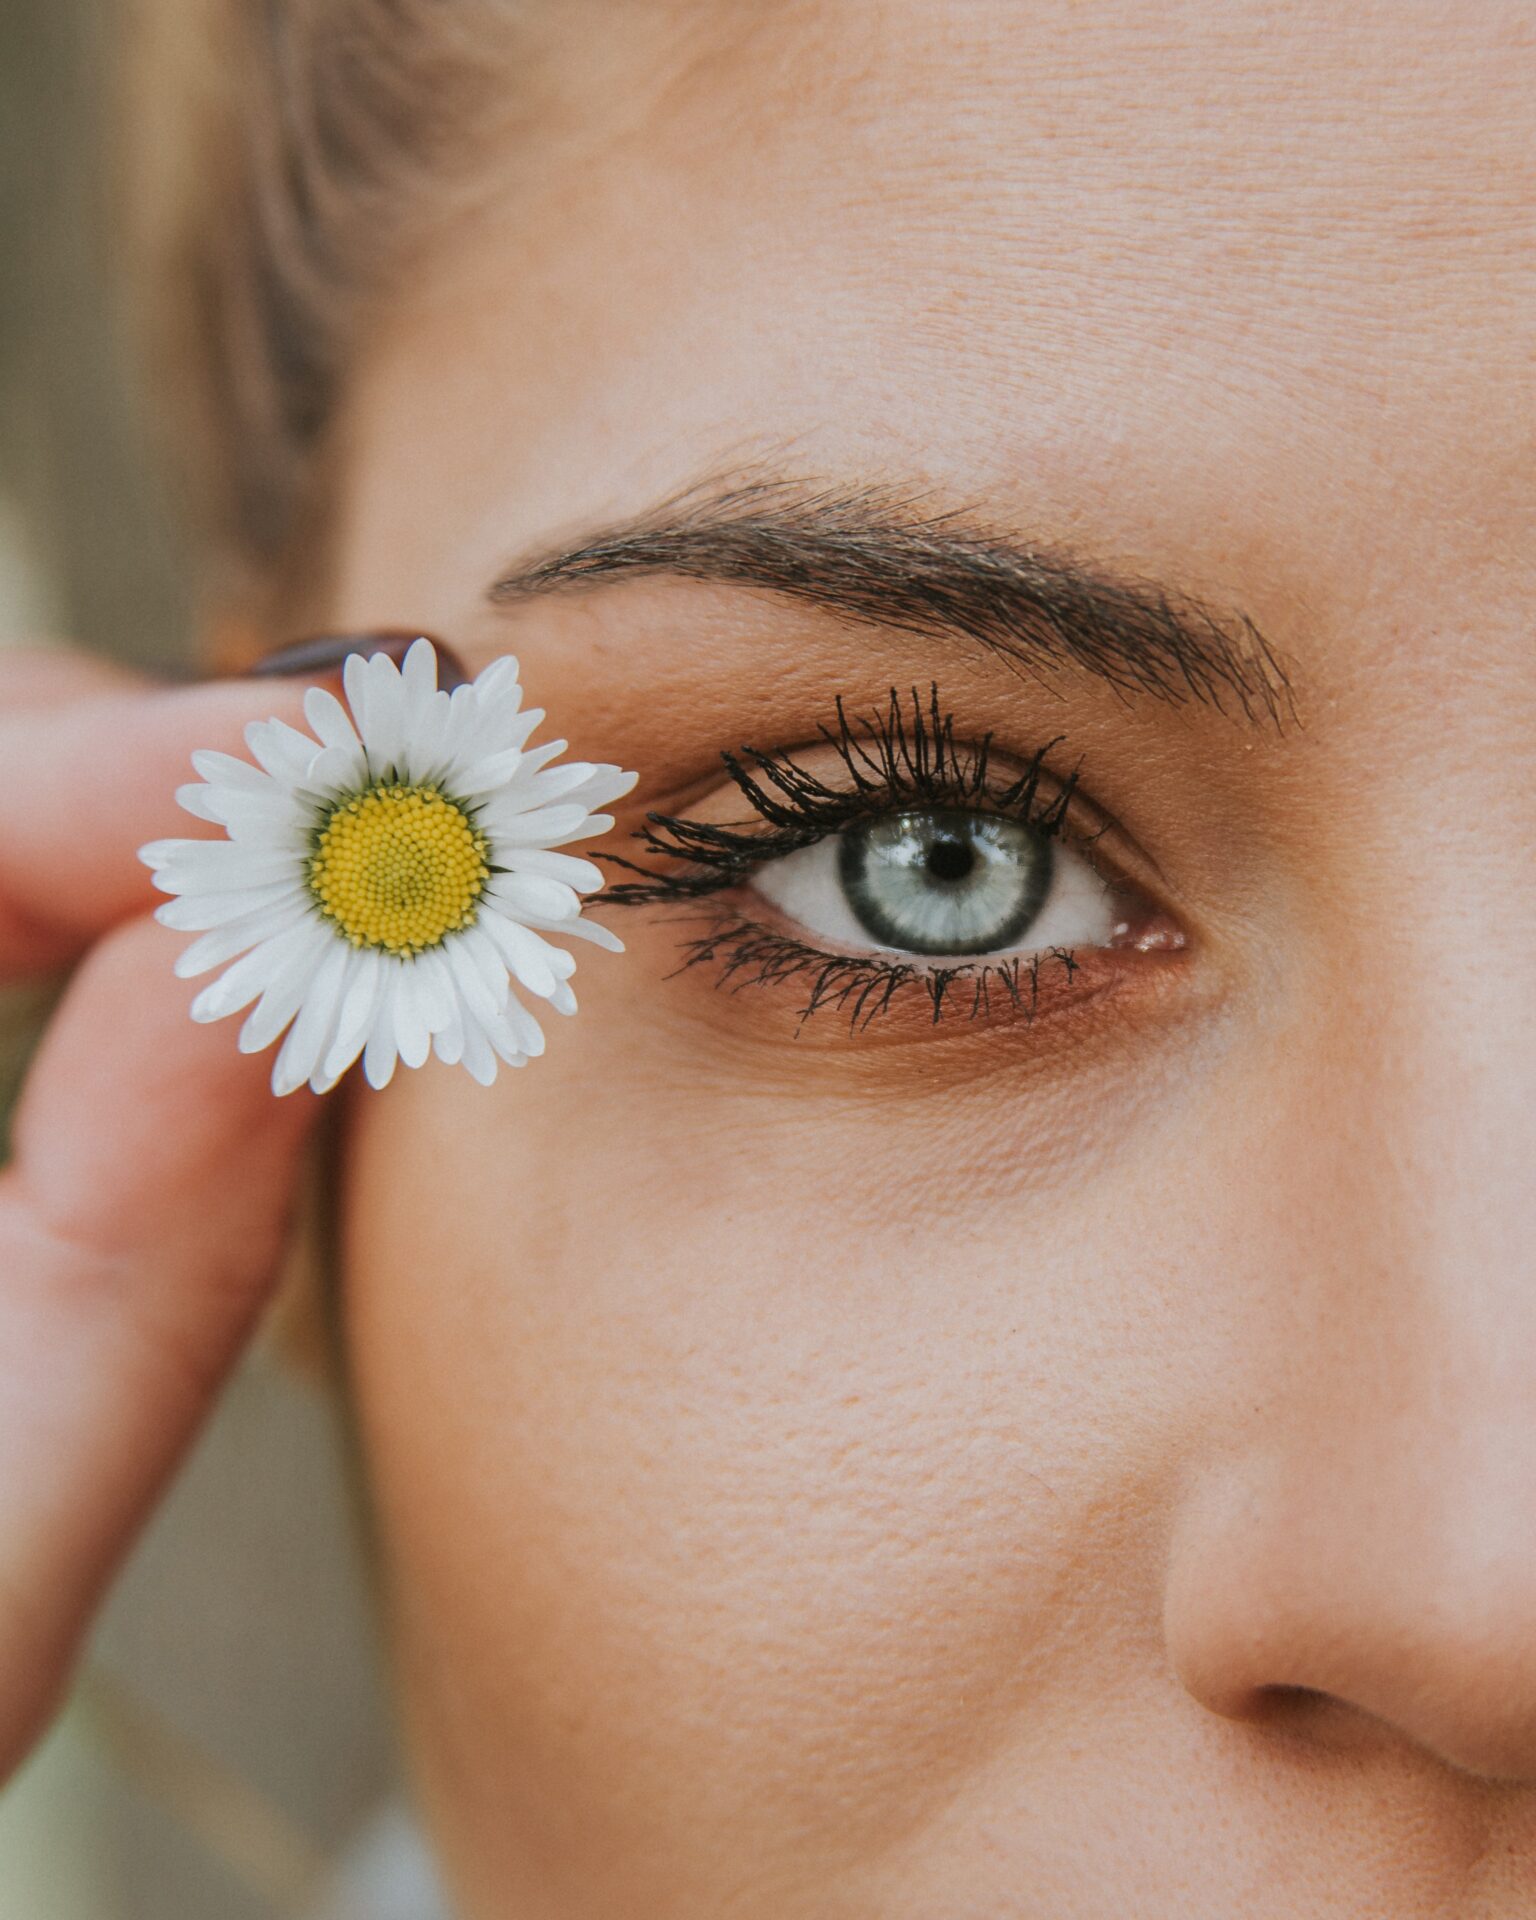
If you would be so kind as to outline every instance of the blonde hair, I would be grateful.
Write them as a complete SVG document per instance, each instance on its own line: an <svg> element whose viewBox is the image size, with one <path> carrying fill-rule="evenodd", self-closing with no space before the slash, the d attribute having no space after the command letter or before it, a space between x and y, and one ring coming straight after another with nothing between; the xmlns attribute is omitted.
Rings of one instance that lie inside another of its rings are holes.
<svg viewBox="0 0 1536 1920"><path fill-rule="evenodd" d="M247 584L304 571L320 533L323 454L360 329L444 215L444 196L468 188L490 137L517 116L532 55L525 32L527 0L139 0L130 18L130 226L148 350L203 532Z"/></svg>

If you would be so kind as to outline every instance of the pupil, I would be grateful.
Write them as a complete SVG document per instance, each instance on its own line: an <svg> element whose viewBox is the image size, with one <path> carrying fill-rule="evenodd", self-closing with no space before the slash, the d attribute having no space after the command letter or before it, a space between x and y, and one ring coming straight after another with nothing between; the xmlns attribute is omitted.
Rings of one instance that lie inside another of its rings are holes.
<svg viewBox="0 0 1536 1920"><path fill-rule="evenodd" d="M931 877L940 881L953 883L965 879L975 867L975 854L971 846L960 840L952 838L936 839L927 855L926 868Z"/></svg>

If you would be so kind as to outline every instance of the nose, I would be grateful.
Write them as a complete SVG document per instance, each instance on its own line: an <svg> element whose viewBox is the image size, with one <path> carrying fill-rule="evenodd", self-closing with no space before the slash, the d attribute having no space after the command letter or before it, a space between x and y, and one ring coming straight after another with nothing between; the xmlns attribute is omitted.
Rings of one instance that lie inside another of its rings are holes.
<svg viewBox="0 0 1536 1920"><path fill-rule="evenodd" d="M1500 1060L1487 1052L1447 1084L1387 1087L1356 1058L1334 1054L1333 1103L1311 1114L1311 1151L1296 1151L1295 1118L1280 1123L1265 1164L1271 1175L1288 1161L1301 1179L1278 1179L1254 1211L1266 1308L1261 1348L1272 1361L1233 1366L1243 1389L1227 1401L1232 1418L1191 1457L1173 1517L1164 1588L1164 1640L1173 1668L1194 1698L1219 1716L1362 1741L1405 1738L1453 1769L1491 1781L1536 1782L1536 1166L1528 1053Z"/></svg>
<svg viewBox="0 0 1536 1920"><path fill-rule="evenodd" d="M1494 1420L1459 1436L1374 1429L1336 1447L1320 1444L1247 1456L1210 1481L1186 1507L1167 1593L1165 1628L1172 1663L1189 1692L1213 1712L1235 1720L1317 1726L1317 1698L1350 1710L1357 1737L1368 1737L1369 1722L1383 1723L1456 1770L1493 1781L1536 1782L1536 1449L1514 1428Z"/></svg>

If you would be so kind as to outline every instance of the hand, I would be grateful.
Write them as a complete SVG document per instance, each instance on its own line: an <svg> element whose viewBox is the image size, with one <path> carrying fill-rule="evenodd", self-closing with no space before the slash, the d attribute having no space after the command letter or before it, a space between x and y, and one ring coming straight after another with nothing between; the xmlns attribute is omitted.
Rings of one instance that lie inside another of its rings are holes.
<svg viewBox="0 0 1536 1920"><path fill-rule="evenodd" d="M164 691L81 655L0 654L0 989L79 963L34 1063L13 1123L13 1160L0 1176L0 1779L19 1763L50 1717L101 1594L205 1416L268 1297L278 1270L302 1143L319 1105L306 1090L280 1102L269 1092L270 1056L241 1056L230 1026L196 1026L187 1016L196 985L175 979L171 966L185 940L147 917L159 899L134 851L155 836L213 833L175 806L175 786L192 778L189 752L203 745L240 753L243 724L273 714L302 723L302 683L240 680Z"/></svg>

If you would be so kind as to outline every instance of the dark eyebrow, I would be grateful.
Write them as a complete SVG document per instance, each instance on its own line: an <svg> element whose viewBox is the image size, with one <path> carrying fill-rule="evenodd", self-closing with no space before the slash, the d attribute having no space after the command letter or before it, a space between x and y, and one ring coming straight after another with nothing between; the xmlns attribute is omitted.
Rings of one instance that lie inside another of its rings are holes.
<svg viewBox="0 0 1536 1920"><path fill-rule="evenodd" d="M967 636L1036 677L1073 665L1128 696L1141 694L1176 706L1193 702L1279 728L1295 713L1289 677L1274 651L1246 615L1219 613L1192 596L1095 568L1059 551L1022 544L960 508L924 513L920 498L875 485L843 490L777 478L732 485L690 489L643 516L593 533L565 550L535 556L496 580L489 597L498 605L595 586L619 576L665 575L766 589L854 620L926 636Z"/></svg>

